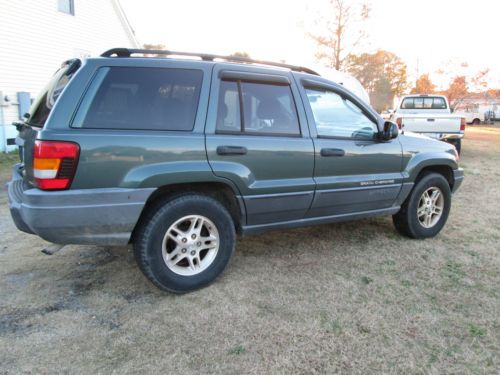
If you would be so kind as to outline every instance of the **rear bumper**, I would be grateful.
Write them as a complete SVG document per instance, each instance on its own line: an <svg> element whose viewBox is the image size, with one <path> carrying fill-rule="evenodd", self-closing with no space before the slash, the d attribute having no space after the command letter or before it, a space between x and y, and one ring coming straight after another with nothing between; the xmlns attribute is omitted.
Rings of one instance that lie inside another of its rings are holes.
<svg viewBox="0 0 500 375"><path fill-rule="evenodd" d="M419 133L427 136L429 136L428 137L444 141L456 139L460 139L464 138L465 133L459 132L461 133L432 133L428 132L426 133Z"/></svg>
<svg viewBox="0 0 500 375"><path fill-rule="evenodd" d="M462 139L463 138L465 134L463 133L451 133L449 134L441 134L441 135L440 139L443 140Z"/></svg>
<svg viewBox="0 0 500 375"><path fill-rule="evenodd" d="M73 190L49 192L26 187L16 167L13 172L12 180L8 184L8 192L10 211L14 222L18 229L26 233L35 234L48 241L60 244L86 244L109 245L123 245L128 243L146 201L154 189L131 189L113 188Z"/></svg>
<svg viewBox="0 0 500 375"><path fill-rule="evenodd" d="M453 184L452 193L455 193L461 185L463 181L464 177L464 171L462 168L458 168L453 171L453 177L454 181Z"/></svg>

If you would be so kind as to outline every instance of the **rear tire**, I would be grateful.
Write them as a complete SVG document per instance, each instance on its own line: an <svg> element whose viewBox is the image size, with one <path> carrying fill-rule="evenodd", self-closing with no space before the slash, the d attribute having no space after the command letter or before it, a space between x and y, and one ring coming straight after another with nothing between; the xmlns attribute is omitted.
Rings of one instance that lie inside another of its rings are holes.
<svg viewBox="0 0 500 375"><path fill-rule="evenodd" d="M477 118L472 121L472 125L480 125L480 119Z"/></svg>
<svg viewBox="0 0 500 375"><path fill-rule="evenodd" d="M176 293L185 293L207 286L217 278L225 269L234 251L235 239L235 229L233 221L226 208L219 201L207 196L191 194L178 197L158 205L152 209L143 221L135 236L134 245L134 252L135 258L141 270L148 279L160 289Z"/></svg>
<svg viewBox="0 0 500 375"><path fill-rule="evenodd" d="M433 237L439 233L447 221L451 205L451 192L450 187L447 181L441 174L435 173L427 173L418 181L412 191L403 204L399 212L393 216L393 222L398 232L408 237L417 239Z"/></svg>

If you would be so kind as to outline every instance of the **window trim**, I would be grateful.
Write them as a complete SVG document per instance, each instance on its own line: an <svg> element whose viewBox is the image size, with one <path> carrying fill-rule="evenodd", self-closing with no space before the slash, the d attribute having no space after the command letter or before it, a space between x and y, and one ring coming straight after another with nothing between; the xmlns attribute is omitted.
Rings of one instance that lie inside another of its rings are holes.
<svg viewBox="0 0 500 375"><path fill-rule="evenodd" d="M240 110L240 131L231 131L219 130L216 125L214 133L218 135L235 135L258 136L285 137L302 138L302 128L301 130L299 115L295 98L290 84L284 84L283 82L269 81L259 81L235 78L221 78L220 82L237 82ZM245 131L244 122L244 110L243 95L241 87L241 82L246 83L251 83L265 85L280 86L289 88L291 97L293 101L293 108L294 106L299 132L297 133L285 133L263 132L251 132ZM217 102L217 107L220 105L219 98ZM219 91L221 86L219 82Z"/></svg>
<svg viewBox="0 0 500 375"><path fill-rule="evenodd" d="M351 140L358 142L377 142L378 140L377 136L379 129L378 122L374 121L371 117L373 117L367 111L354 100L347 95L345 95L338 90L331 89L319 84L315 84L311 85L312 81L307 81L307 85L304 81L303 84L304 92L310 109L315 130L316 138L321 139ZM364 116L372 123L374 132L372 138L367 138L347 137L337 136L323 135L319 134L313 110L307 94L307 89L319 91L324 91L333 93L339 96L344 100L348 100L359 109Z"/></svg>

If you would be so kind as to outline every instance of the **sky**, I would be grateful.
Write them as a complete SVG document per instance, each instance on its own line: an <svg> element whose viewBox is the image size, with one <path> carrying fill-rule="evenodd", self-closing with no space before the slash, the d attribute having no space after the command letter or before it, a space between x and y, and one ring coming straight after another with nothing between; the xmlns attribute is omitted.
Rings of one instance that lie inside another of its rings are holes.
<svg viewBox="0 0 500 375"><path fill-rule="evenodd" d="M318 28L317 19L328 14L327 0L209 0L119 0L123 7L140 43L161 43L171 50L226 54L242 51L257 59L278 61L283 60L290 64L310 66L317 64L315 56L317 47L307 33ZM359 46L357 52L373 52L378 49L385 49L398 55L407 63L409 78L413 81L418 74L429 73L434 82L443 89L453 75L471 75L485 68L490 68L489 87L500 88L500 28L497 23L500 18L500 0L476 0L472 1L447 0L371 0L371 15L363 26L367 35ZM439 69L446 73L438 74Z"/></svg>

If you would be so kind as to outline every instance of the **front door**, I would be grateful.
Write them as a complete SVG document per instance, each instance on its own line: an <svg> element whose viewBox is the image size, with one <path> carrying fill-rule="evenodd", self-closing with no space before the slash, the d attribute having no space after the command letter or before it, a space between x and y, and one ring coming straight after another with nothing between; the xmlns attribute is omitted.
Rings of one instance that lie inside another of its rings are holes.
<svg viewBox="0 0 500 375"><path fill-rule="evenodd" d="M376 118L356 99L343 90L332 87L305 84L302 88L308 116L315 148L315 165L314 178L317 186L314 200L307 216L312 217L355 214L390 208L394 204L402 185L402 149L398 139L384 142L378 140Z"/></svg>

